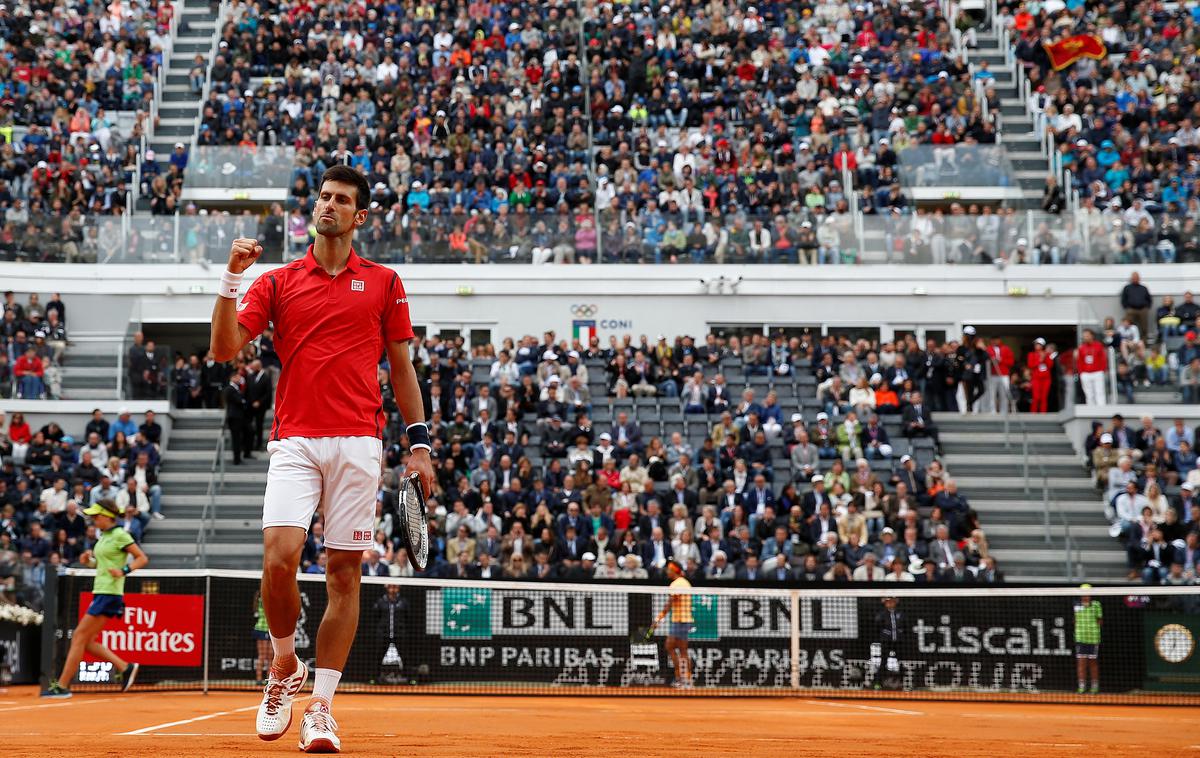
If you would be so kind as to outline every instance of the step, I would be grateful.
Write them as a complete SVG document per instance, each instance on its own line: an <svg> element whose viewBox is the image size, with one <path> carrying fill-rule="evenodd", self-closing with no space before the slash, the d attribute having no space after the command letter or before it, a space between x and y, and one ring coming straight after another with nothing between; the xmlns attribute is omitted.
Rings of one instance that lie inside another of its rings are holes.
<svg viewBox="0 0 1200 758"><path fill-rule="evenodd" d="M162 125L156 128L156 135L165 137L182 138L190 138L194 132L194 120L188 119L188 125ZM181 140L186 142L188 140Z"/></svg>
<svg viewBox="0 0 1200 758"><path fill-rule="evenodd" d="M211 472L212 460L212 451L199 451L202 457L192 460L176 460L174 456L176 451L172 450L171 471L188 472ZM225 457L226 472L232 471L245 472L260 472L264 479L268 468L268 462L264 453L249 461L245 461L239 466L233 466L231 455L227 453Z"/></svg>
<svg viewBox="0 0 1200 758"><path fill-rule="evenodd" d="M1030 547L1023 549L1010 549L1004 551L1002 559L1006 565L1010 563L1026 563L1061 564L1065 558L1063 549ZM1086 565L1102 566L1107 565L1120 564L1124 559L1124 554L1118 551L1090 550L1078 551L1078 559Z"/></svg>
<svg viewBox="0 0 1200 758"><path fill-rule="evenodd" d="M64 387L62 399L71 400L112 400L117 399L115 387L108 389L95 389L73 388L69 389Z"/></svg>
<svg viewBox="0 0 1200 758"><path fill-rule="evenodd" d="M197 104L191 104L189 105L167 106L160 107L159 113L163 120L168 120L172 121L184 119L194 120L199 108Z"/></svg>
<svg viewBox="0 0 1200 758"><path fill-rule="evenodd" d="M990 443L996 445L997 449L1004 447L1006 438L1003 430L989 431L949 431L947 427L943 427L938 420L939 436L944 447L949 451L958 443ZM1035 432L1028 435L1029 443L1035 445L1045 445L1049 446L1065 442L1066 438L1061 430L1053 433ZM1014 428L1007 439L1011 441L1013 447L1019 447L1023 438L1019 430Z"/></svg>
<svg viewBox="0 0 1200 758"><path fill-rule="evenodd" d="M991 520L1000 519L1006 516L1019 516L1029 522L1029 516L1035 514L1037 522L1041 524L1043 509L1040 494L1015 502L997 497L987 496L981 490L973 498L964 486L959 488L964 492L968 492L968 497L971 507L979 513L984 524L988 524ZM1049 504L1052 523L1059 519L1058 513L1063 513L1070 523L1096 523L1096 519L1103 520L1104 509L1098 494L1094 498L1088 497L1053 500ZM1003 519L1009 523L1013 523L1013 518Z"/></svg>
<svg viewBox="0 0 1200 758"><path fill-rule="evenodd" d="M172 58L176 58L176 54L187 53L193 56L197 53L207 55L211 49L211 40L199 41L186 41L181 38L174 43L172 51L173 53Z"/></svg>
<svg viewBox="0 0 1200 758"><path fill-rule="evenodd" d="M1017 453L997 453L984 458L974 455L961 455L952 449L942 459L951 472L955 471L958 464L978 466L984 464L989 464L999 466L1020 466L1026 458L1020 452L1020 446L1013 446ZM1038 458L1043 465L1071 466L1077 469L1081 468L1079 456L1072 454L1046 454L1039 451Z"/></svg>

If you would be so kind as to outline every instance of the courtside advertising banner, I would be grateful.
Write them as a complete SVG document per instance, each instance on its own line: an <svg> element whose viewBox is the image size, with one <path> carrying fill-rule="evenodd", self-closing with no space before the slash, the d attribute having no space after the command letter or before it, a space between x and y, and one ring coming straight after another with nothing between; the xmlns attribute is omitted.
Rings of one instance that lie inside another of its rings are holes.
<svg viewBox="0 0 1200 758"><path fill-rule="evenodd" d="M201 666L203 658L204 596L196 594L150 594L128 593L124 596L126 609L121 617L110 618L102 629L99 641L119 656L129 661L149 666L184 667ZM80 617L84 614L92 601L92 593L85 592L80 595ZM99 659L86 655L85 661L93 662Z"/></svg>

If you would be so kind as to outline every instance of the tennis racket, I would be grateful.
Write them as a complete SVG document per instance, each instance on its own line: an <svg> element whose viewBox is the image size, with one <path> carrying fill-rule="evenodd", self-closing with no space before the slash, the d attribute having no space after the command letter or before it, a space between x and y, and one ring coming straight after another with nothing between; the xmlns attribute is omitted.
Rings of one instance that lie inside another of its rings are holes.
<svg viewBox="0 0 1200 758"><path fill-rule="evenodd" d="M429 538L426 502L418 472L414 472L402 479L399 490L399 516L400 530L409 559L416 571L424 571L428 565L429 547Z"/></svg>

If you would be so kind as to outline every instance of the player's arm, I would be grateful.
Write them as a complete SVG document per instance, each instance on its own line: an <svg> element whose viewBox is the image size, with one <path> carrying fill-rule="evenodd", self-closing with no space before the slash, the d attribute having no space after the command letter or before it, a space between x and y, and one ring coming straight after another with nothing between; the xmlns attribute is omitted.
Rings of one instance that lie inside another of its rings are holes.
<svg viewBox="0 0 1200 758"><path fill-rule="evenodd" d="M145 567L149 563L149 559L147 555L137 543L131 543L125 547L125 552L134 559L120 569L109 569L109 573L115 577L130 573Z"/></svg>
<svg viewBox="0 0 1200 758"><path fill-rule="evenodd" d="M237 238L232 244L226 271L222 274L221 289L213 310L210 346L216 360L222 362L232 360L237 354L255 335L239 322L237 310L237 292L244 272L262 254L263 249L255 239Z"/></svg>
<svg viewBox="0 0 1200 758"><path fill-rule="evenodd" d="M387 350L391 381L396 402L406 425L424 424L424 408L418 380L415 369L411 363L408 339L387 342ZM410 460L408 466L409 472L416 471L419 475L426 495L432 494L434 478L429 448L425 447L412 448L412 440L410 439Z"/></svg>

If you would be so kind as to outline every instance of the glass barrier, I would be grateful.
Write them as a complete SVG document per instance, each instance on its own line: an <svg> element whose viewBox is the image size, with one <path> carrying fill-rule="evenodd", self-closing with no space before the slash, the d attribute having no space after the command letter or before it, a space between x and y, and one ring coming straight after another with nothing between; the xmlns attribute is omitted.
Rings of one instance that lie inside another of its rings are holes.
<svg viewBox="0 0 1200 758"><path fill-rule="evenodd" d="M1003 208L994 211L965 201L942 209L871 215L790 213L770 219L751 219L738 214L644 219L620 214L600 214L598 230L593 217L554 212L541 215L525 212L467 215L414 211L407 213L374 210L356 236L356 249L368 258L385 263L425 264L444 263L546 264L679 263L832 265L837 264L974 264L1003 262L1033 264L1173 263L1194 258L1192 237L1162 225L1179 221L1168 216L1149 216L1136 222L1124 215L1083 211L1059 215ZM303 217L200 212L173 216L42 216L6 226L8 234L0 235L0 260L124 264L225 262L232 239L252 236L264 245L263 263L287 262L303 256L313 236L311 225Z"/></svg>
<svg viewBox="0 0 1200 758"><path fill-rule="evenodd" d="M861 237L864 250L862 263L959 264L1029 264L1033 265L1092 264L1174 263L1177 259L1175 245L1168 235L1158 233L1159 226L1172 219L1159 217L1135 228L1119 216L1107 213L1083 212L1055 215L1042 212L1006 209L968 213L957 203L948 210L920 211L910 214L885 214L863 216Z"/></svg>
<svg viewBox="0 0 1200 758"><path fill-rule="evenodd" d="M1003 145L936 145L920 144L904 148L898 152L897 174L902 185L909 187L1008 187L1017 185L1012 164Z"/></svg>
<svg viewBox="0 0 1200 758"><path fill-rule="evenodd" d="M274 188L285 188L289 186L295 159L295 148L288 146L261 146L249 147L227 146L197 146L190 154L186 173L185 186L189 188L212 188L226 190Z"/></svg>

